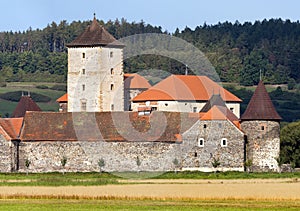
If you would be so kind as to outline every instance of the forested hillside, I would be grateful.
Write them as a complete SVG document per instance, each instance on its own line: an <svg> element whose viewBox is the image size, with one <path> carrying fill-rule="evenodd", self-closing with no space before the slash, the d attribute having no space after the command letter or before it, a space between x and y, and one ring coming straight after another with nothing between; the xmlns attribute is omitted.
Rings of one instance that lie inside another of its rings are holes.
<svg viewBox="0 0 300 211"><path fill-rule="evenodd" d="M233 23L226 22L215 25L205 25L199 26L194 29L186 28L182 31L176 30L172 35L179 37L191 43L204 52L214 66L223 82L232 82L239 83L243 85L250 85L257 84L261 70L265 83L275 84L280 83L288 83L293 87L296 83L300 83L300 22L284 21L280 19L272 19L251 23L247 22L242 24L237 22ZM65 82L66 78L67 64L66 44L70 42L86 28L90 21L76 21L69 23L62 21L58 24L53 22L45 28L35 30L29 29L24 32L0 32L0 61L1 79L2 84L6 81L40 81ZM125 61L125 72L133 72L145 69L161 69L176 74L180 73L183 74L185 70L184 64L163 57L147 55L149 56L139 56ZM124 19L120 20L110 21L106 23L99 21L116 39L135 34L144 33L169 33L162 31L161 27L152 26L143 22L135 23L129 23Z"/></svg>

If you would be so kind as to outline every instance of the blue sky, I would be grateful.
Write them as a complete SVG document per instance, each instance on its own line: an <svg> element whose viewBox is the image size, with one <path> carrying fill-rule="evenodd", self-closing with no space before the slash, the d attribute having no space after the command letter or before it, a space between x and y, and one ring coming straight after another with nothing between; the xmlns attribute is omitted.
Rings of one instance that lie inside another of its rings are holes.
<svg viewBox="0 0 300 211"><path fill-rule="evenodd" d="M160 26L165 30L173 33L177 27L182 30L187 26L193 29L197 26L202 25L205 21L208 25L226 21L234 22L237 20L242 23L246 21L251 21L275 18L289 19L293 21L300 20L300 0L238 0L208 0L204 1L200 0L139 0L75 0L5 0L1 1L0 24L0 31L22 31L32 27L33 29L46 27L48 23L54 21L58 23L62 20L67 20L69 23L75 20L88 20L93 18L94 11L98 19L106 21L124 18L131 22L133 21L138 22L142 20L153 25Z"/></svg>

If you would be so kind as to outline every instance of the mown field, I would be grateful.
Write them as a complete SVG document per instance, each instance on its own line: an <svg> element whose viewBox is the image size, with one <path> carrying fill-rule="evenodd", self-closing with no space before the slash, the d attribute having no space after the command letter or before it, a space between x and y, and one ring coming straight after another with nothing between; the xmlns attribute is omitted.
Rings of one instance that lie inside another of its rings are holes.
<svg viewBox="0 0 300 211"><path fill-rule="evenodd" d="M137 175L130 179L122 177L118 174L100 173L95 172L93 173L68 173L64 174L60 173L26 174L22 173L8 174L0 174L0 210L300 210L300 172L284 173L280 174L276 173L250 173L238 172L212 173L190 172L167 172L153 178L145 178L146 172L135 173L131 172L130 176Z"/></svg>

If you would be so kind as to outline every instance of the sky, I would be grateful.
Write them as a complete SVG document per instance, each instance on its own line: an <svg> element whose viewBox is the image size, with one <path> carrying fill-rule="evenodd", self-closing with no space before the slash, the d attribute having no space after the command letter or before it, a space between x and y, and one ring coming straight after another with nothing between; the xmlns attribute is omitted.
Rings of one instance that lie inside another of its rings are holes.
<svg viewBox="0 0 300 211"><path fill-rule="evenodd" d="M84 21L93 19L93 14L96 13L97 19L106 21L124 18L130 22L140 22L142 19L145 23L161 27L169 32L174 32L176 28L183 30L186 26L192 29L205 23L211 25L228 21L233 23L237 20L241 23L248 21L253 22L257 20L276 18L280 18L284 20L289 19L292 21L300 20L300 0L196 0L115 0L35 0L1 0L0 25L0 31L24 31L30 28L35 29L42 29L52 22L58 23L65 19L69 24L73 21Z"/></svg>

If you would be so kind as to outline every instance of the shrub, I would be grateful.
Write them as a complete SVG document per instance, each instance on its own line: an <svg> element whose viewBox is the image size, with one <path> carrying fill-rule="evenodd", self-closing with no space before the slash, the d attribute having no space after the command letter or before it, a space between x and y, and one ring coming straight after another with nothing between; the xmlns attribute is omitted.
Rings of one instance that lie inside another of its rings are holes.
<svg viewBox="0 0 300 211"><path fill-rule="evenodd" d="M45 85L37 85L36 88L41 89L48 89L49 87Z"/></svg>
<svg viewBox="0 0 300 211"><path fill-rule="evenodd" d="M67 86L65 85L55 85L51 87L50 88L50 89L60 91L67 91Z"/></svg>
<svg viewBox="0 0 300 211"><path fill-rule="evenodd" d="M17 91L13 92L8 92L0 95L0 98L6 100L15 102L19 102L22 95L22 93L26 95L28 94L27 92ZM35 93L30 93L32 99L36 102L47 102L51 101L51 98L47 96L41 94Z"/></svg>

